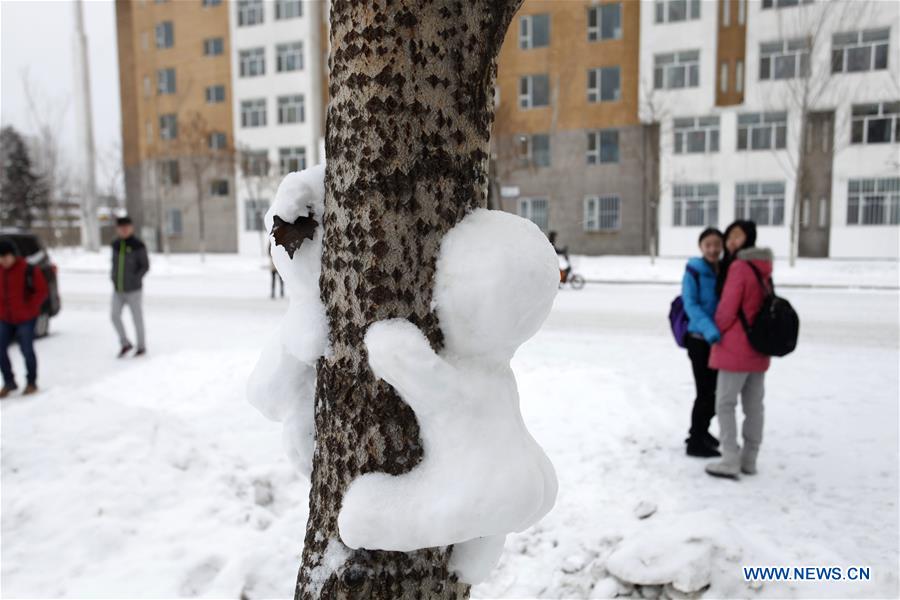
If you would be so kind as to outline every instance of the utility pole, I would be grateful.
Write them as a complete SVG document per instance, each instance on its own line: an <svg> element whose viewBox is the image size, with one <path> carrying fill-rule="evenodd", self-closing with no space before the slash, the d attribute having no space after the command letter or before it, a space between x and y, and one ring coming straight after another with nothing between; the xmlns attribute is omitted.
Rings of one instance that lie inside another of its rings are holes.
<svg viewBox="0 0 900 600"><path fill-rule="evenodd" d="M82 161L81 178L81 235L83 249L96 252L99 248L99 229L97 219L97 208L95 169L95 149L94 145L87 40L84 30L82 0L76 0L73 4L75 12L76 30L74 61L76 116L79 134L79 152Z"/></svg>

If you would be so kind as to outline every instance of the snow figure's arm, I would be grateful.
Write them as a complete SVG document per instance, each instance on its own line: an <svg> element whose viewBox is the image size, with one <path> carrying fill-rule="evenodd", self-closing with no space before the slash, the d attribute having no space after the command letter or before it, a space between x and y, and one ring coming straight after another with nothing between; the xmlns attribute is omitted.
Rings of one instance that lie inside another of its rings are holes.
<svg viewBox="0 0 900 600"><path fill-rule="evenodd" d="M502 554L506 537L505 535L494 535L470 540L454 545L449 563L449 569L457 575L460 581L472 585L480 583L486 580L492 571L497 565Z"/></svg>
<svg viewBox="0 0 900 600"><path fill-rule="evenodd" d="M393 319L376 322L369 327L364 340L368 355L370 367L375 375L395 388L417 414L433 412L436 408L431 400L435 399L435 390L451 390L458 382L454 368L434 352L427 339L417 326L404 319Z"/></svg>

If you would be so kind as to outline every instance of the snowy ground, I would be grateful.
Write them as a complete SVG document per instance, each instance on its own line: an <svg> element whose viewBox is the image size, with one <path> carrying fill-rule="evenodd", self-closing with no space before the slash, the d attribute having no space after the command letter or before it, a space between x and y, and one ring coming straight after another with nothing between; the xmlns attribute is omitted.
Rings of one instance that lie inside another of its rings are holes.
<svg viewBox="0 0 900 600"><path fill-rule="evenodd" d="M659 594L659 588L633 589L618 583L608 571L637 583L663 583L686 577L711 582L703 597L898 597L898 293L892 290L786 290L803 318L798 352L775 363L767 379L766 435L757 476L730 483L705 476L702 462L682 452L693 390L688 360L669 338L665 314L676 287L657 285L591 285L579 292L563 290L544 329L514 359L527 424L556 464L561 486L557 507L536 527L509 538L499 569L472 594L481 598L585 598L627 593ZM43 392L29 401L16 398L2 402L2 589L3 597L290 597L307 513L307 486L291 470L281 449L280 425L265 421L243 398L244 383L267 332L274 327L287 304L268 300L268 272L256 261L213 256L201 270L195 257L155 258L145 291L151 354L143 359L115 360L116 341L107 317L109 288L103 257L59 254L64 310L52 324L53 336L38 343ZM741 565L870 566L873 580L861 583L744 583ZM896 263L859 264L874 285L896 277ZM846 263L821 263L807 280L839 282ZM634 513L640 503L656 505L655 514L641 521ZM21 373L21 360L13 347L14 364Z"/></svg>

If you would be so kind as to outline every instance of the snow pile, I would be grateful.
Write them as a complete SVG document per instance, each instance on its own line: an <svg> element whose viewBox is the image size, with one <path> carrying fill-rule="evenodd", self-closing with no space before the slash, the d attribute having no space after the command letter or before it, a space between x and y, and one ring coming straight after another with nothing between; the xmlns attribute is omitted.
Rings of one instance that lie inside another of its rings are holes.
<svg viewBox="0 0 900 600"><path fill-rule="evenodd" d="M311 473L314 448L314 409L316 362L327 350L327 322L319 291L323 234L325 164L287 175L279 186L275 199L264 219L269 236L272 259L285 284L290 300L288 311L266 345L259 360L248 381L249 401L269 419L284 422L283 437L289 459L307 479ZM288 225L304 217L314 219L315 228L311 239L303 239L298 247L290 252L276 241L274 229L275 216Z"/></svg>
<svg viewBox="0 0 900 600"><path fill-rule="evenodd" d="M540 230L528 220L500 211L476 210L445 235L438 258L435 279L434 301L446 347L437 355L419 328L405 320L395 319L372 324L364 338L373 374L391 384L416 413L424 448L424 459L414 470L399 476L371 472L358 478L347 489L338 521L341 538L349 547L403 551L455 544L454 564L462 580L475 583L486 577L498 560L506 533L524 530L542 518L554 505L558 485L552 464L526 429L520 410L516 380L509 363L518 347L538 331L551 309L557 289L558 273L555 253Z"/></svg>

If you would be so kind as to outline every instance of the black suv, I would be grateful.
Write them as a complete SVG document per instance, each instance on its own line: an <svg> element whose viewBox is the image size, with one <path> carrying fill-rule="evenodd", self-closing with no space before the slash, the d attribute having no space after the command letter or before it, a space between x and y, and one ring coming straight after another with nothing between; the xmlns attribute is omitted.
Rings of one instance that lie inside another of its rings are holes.
<svg viewBox="0 0 900 600"><path fill-rule="evenodd" d="M51 262L45 247L41 241L36 235L20 230L13 230L1 229L0 238L7 239L15 244L20 254L30 264L40 268L48 284L48 296L42 306L41 313L37 319L35 326L35 337L43 337L48 335L50 318L56 316L62 308L58 290L57 273L57 266Z"/></svg>

